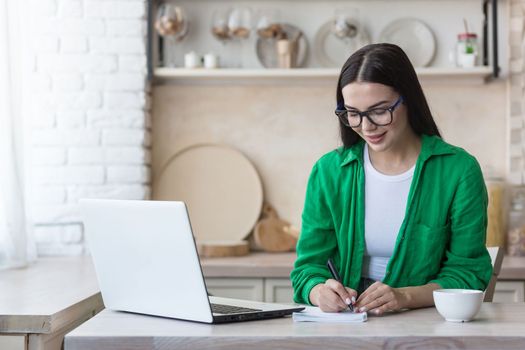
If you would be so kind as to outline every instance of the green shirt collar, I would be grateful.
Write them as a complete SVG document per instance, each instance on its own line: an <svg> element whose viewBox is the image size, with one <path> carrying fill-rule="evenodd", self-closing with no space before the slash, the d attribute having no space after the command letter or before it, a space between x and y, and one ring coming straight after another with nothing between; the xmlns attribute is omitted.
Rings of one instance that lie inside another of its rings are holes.
<svg viewBox="0 0 525 350"><path fill-rule="evenodd" d="M450 145L443 141L440 137L436 136L431 136L423 134L422 137L422 145L421 152L419 156L420 160L424 162L431 157L439 155L452 154L456 153L456 150ZM341 163L341 167L348 165L354 161L363 159L362 158L365 141L361 139L358 143L346 149L340 148L343 153L343 160Z"/></svg>

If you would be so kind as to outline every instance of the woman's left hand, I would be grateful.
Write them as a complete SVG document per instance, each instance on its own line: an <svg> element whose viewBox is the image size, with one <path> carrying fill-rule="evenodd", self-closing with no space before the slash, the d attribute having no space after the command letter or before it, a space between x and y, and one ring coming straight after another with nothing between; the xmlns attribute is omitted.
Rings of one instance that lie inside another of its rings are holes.
<svg viewBox="0 0 525 350"><path fill-rule="evenodd" d="M386 312L399 310L405 308L408 303L408 295L400 290L389 286L378 281L373 284L360 295L355 305L356 311L363 312L367 311L377 315L381 315Z"/></svg>

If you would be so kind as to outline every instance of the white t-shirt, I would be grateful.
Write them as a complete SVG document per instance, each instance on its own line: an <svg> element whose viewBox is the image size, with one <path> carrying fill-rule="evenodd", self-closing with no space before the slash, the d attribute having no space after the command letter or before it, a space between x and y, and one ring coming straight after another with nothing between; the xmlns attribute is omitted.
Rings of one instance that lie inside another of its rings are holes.
<svg viewBox="0 0 525 350"><path fill-rule="evenodd" d="M362 276L379 282L384 278L387 265L394 249L399 230L405 215L406 206L415 166L400 175L386 175L379 172L373 167L369 156L368 147L365 143L364 153L365 175L365 252L362 271Z"/></svg>

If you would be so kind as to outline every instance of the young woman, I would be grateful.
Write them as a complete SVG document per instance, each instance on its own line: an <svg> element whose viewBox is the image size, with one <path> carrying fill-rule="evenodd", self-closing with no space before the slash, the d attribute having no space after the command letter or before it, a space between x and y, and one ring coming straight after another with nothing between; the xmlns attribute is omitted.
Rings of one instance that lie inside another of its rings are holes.
<svg viewBox="0 0 525 350"><path fill-rule="evenodd" d="M485 290L492 273L491 260L485 246L487 195L481 170L475 158L462 149L445 143L440 136L414 69L405 53L397 46L390 44L373 44L362 48L353 54L342 67L337 88L337 109L343 146L325 155L314 165L308 183L303 213L301 234L297 247L297 258L291 277L296 302L317 305L324 311L337 312L347 308L351 302L358 311L369 311L374 314L433 305L432 291L441 288L463 288ZM333 259L341 277L341 283L333 279L326 265L328 258Z"/></svg>

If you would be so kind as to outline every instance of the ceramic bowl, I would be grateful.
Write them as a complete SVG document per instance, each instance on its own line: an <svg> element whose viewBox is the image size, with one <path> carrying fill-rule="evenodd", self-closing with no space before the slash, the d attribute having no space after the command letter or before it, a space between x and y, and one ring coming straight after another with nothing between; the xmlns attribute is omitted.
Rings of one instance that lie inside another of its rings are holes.
<svg viewBox="0 0 525 350"><path fill-rule="evenodd" d="M455 322L467 322L473 319L480 309L484 297L483 291L466 289L441 289L433 291L433 298L438 312L444 317L446 321Z"/></svg>

